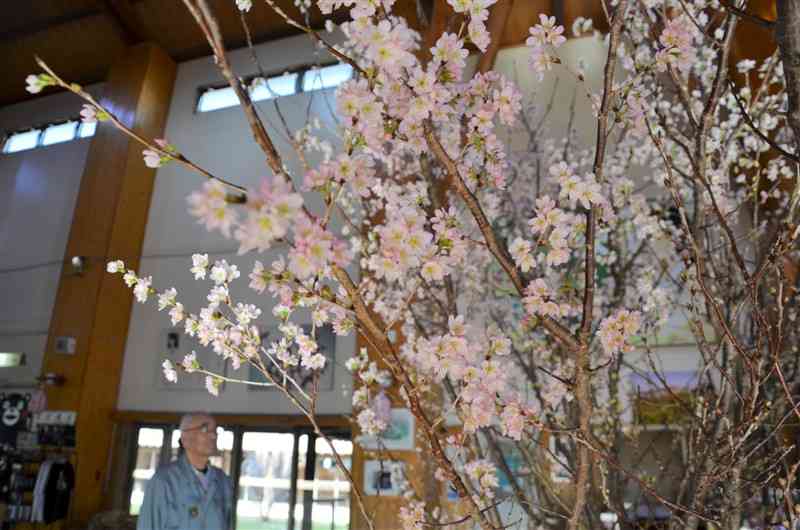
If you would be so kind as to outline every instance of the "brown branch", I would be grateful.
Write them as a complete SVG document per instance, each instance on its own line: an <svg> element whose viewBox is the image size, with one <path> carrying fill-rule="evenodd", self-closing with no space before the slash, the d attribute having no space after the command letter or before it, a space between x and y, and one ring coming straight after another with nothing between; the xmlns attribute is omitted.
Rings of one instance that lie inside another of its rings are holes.
<svg viewBox="0 0 800 530"><path fill-rule="evenodd" d="M475 519L484 530L494 530L493 526L483 513L461 477L446 454L441 442L434 430L434 424L428 417L422 406L419 391L404 366L397 351L383 330L380 320L367 305L346 270L334 264L331 268L333 275L352 300L358 321L361 325L359 332L388 366L406 394L410 410L417 420L430 445L433 455L462 499L466 499L468 508Z"/></svg>
<svg viewBox="0 0 800 530"><path fill-rule="evenodd" d="M455 163L446 152L433 131L429 122L425 122L425 134L428 144L436 157L445 168L459 195L468 207L482 234L489 250L506 273L520 296L524 296L525 286L521 276L508 252L499 242L490 224L477 199L461 177ZM568 348L573 351L577 351L580 345L567 328L550 317L542 317L542 325Z"/></svg>
<svg viewBox="0 0 800 530"><path fill-rule="evenodd" d="M236 202L245 202L247 189L210 173L187 158L183 154L165 151L162 147L149 141L124 124L116 115L102 105L90 94L84 90L80 85L67 83L60 77L39 57L35 55L35 60L42 69L55 80L57 85L75 94L108 116L108 121L119 130L145 147L156 152L162 156L167 157L202 175L210 180L215 180L243 194L245 198L231 199Z"/></svg>
<svg viewBox="0 0 800 530"><path fill-rule="evenodd" d="M574 394L578 409L578 417L580 433L575 440L592 438L591 425L592 414L591 379L589 360L595 293L596 271L596 258L595 254L597 219L600 211L598 205L592 204L586 215L587 227L585 247L584 274L584 295L582 317L580 329L580 348L576 351L575 368L575 385ZM613 86L617 55L622 27L628 4L626 0L621 0L615 10L611 24L608 52L604 70L604 85L597 125L595 156L593 166L594 175L598 183L602 183L608 130L608 118L613 96ZM579 529L587 499L591 472L591 457L588 447L579 444L576 450L577 461L576 472L575 496L572 513L568 523L568 530Z"/></svg>
<svg viewBox="0 0 800 530"><path fill-rule="evenodd" d="M206 0L183 0L203 32L213 52L217 66L237 95L256 142L265 154L267 158L267 164L275 175L282 175L288 178L284 169L279 155L261 120L257 115L248 91L243 87L241 81L234 74L227 57L221 32L217 22Z"/></svg>
<svg viewBox="0 0 800 530"><path fill-rule="evenodd" d="M800 0L776 0L777 14L775 37L780 51L781 59L783 63L786 91L788 98L787 120L794 134L795 152L800 154Z"/></svg>
<svg viewBox="0 0 800 530"><path fill-rule="evenodd" d="M364 77L368 77L366 72L359 66L355 60L338 50L323 39L316 30L297 22L290 17L272 0L265 0L275 13L281 17L287 24L308 34L313 38L333 55L342 61L350 65Z"/></svg>

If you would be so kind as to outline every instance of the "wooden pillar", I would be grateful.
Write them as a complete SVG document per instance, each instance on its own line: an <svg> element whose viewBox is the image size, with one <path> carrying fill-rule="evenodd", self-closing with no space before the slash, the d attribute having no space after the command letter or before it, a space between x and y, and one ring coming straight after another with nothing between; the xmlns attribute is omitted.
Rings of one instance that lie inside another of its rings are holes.
<svg viewBox="0 0 800 530"><path fill-rule="evenodd" d="M479 57L477 71L482 74L492 70L499 50L502 38L505 33L505 29L514 4L514 0L499 0L496 4L490 7L490 14L486 25L491 37L490 44L484 53Z"/></svg>
<svg viewBox="0 0 800 530"><path fill-rule="evenodd" d="M111 259L120 259L133 268L138 268L156 170L145 167L142 158L142 146L104 122L98 128L89 150L65 254L65 264L74 256L84 256L87 262L81 275L62 273L52 315L42 372L62 375L66 380L62 386L48 388L48 408L52 410L72 410L77 412L77 444L73 461L76 467L76 484L72 502L70 520L86 521L101 508L113 431L111 413L115 409L132 304L132 294L119 279L105 272L105 263ZM125 123L144 136L150 138L162 136L177 67L167 54L152 43L132 46L110 69L102 102ZM71 336L77 341L73 355L55 353L55 341L58 336Z"/></svg>

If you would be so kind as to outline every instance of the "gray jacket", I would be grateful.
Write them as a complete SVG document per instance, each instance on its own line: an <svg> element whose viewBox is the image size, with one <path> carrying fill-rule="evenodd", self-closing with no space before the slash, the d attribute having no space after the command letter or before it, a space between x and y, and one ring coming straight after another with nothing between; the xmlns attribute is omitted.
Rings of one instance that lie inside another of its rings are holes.
<svg viewBox="0 0 800 530"><path fill-rule="evenodd" d="M231 479L220 469L209 465L207 472L207 488L204 489L200 479L192 468L185 455L180 455L177 460L159 468L147 484L143 502L138 519L137 530L229 530L233 506L233 488Z"/></svg>

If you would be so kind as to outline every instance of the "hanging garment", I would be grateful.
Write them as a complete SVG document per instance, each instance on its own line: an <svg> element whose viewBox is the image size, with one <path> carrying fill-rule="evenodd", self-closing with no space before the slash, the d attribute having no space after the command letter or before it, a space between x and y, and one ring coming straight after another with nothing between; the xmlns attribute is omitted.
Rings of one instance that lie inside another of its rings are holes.
<svg viewBox="0 0 800 530"><path fill-rule="evenodd" d="M45 490L50 474L51 468L54 462L51 460L46 460L40 466L34 489L31 522L44 522Z"/></svg>
<svg viewBox="0 0 800 530"><path fill-rule="evenodd" d="M62 462L57 461L52 464L45 488L45 498L43 514L43 520L46 524L66 518L68 514L70 501L74 484L74 470L73 465L66 461Z"/></svg>
<svg viewBox="0 0 800 530"><path fill-rule="evenodd" d="M147 485L137 524L137 530L229 530L233 507L233 487L230 479L221 469L208 465L203 481L183 454L175 461L158 469Z"/></svg>

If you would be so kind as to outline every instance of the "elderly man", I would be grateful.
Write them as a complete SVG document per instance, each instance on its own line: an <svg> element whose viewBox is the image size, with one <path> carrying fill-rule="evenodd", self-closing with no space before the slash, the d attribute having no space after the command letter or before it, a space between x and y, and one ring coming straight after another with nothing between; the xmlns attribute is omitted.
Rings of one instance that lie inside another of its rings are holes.
<svg viewBox="0 0 800 530"><path fill-rule="evenodd" d="M192 530L228 530L231 526L231 518L233 506L233 489L231 480L222 470L209 464L209 457L217 453L217 424L210 415L193 413L182 416L180 424L182 450L176 460L159 468L147 485L143 502L138 519L137 530L164 530L169 529Z"/></svg>

